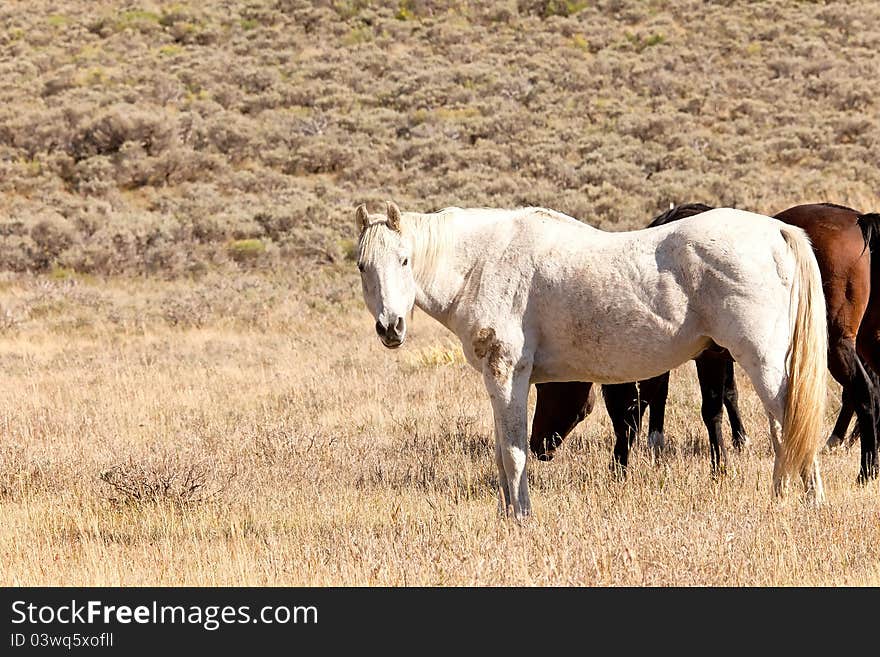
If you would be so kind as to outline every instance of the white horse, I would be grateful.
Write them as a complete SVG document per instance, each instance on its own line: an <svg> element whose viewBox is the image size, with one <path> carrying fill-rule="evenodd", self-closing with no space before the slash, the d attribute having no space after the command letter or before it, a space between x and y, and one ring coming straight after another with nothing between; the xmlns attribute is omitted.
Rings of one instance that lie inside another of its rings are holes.
<svg viewBox="0 0 880 657"><path fill-rule="evenodd" d="M365 302L376 321L375 328L385 347L398 348L406 338L406 317L414 304L460 338L467 361L482 374L494 409L496 462L500 481L500 508L520 518L531 513L527 479L527 402L530 383L557 381L627 382L654 377L692 359L713 341L729 350L748 375L769 416L774 453L773 491L780 495L789 477L800 474L808 496L818 503L824 497L816 457L821 444L826 388L827 331L821 277L807 237L800 229L771 218L734 209L718 209L660 227L627 232L604 232L560 213L539 207L514 210L449 208L433 214L404 213L390 202L385 215L368 215L365 205L357 208L356 221L360 234L357 257Z"/></svg>

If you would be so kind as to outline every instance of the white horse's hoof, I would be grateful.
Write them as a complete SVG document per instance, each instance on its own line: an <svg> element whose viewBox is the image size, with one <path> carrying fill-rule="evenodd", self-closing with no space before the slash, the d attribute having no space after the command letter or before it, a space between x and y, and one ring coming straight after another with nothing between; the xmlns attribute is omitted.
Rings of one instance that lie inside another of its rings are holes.
<svg viewBox="0 0 880 657"><path fill-rule="evenodd" d="M812 487L807 489L804 494L804 500L807 505L813 508L821 508L824 504L826 500L823 487Z"/></svg>
<svg viewBox="0 0 880 657"><path fill-rule="evenodd" d="M844 439L836 435L832 434L828 439L826 443L826 449L829 451L833 451L843 445Z"/></svg>
<svg viewBox="0 0 880 657"><path fill-rule="evenodd" d="M657 452L662 451L665 445L665 437L663 433L659 431L653 431L649 433L647 440L648 445L653 451Z"/></svg>

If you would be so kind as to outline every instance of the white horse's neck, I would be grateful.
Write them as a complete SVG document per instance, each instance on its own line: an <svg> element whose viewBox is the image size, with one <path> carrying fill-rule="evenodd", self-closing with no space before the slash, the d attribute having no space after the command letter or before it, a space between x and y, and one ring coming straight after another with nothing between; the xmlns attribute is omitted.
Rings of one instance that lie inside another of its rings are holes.
<svg viewBox="0 0 880 657"><path fill-rule="evenodd" d="M461 285L462 277L458 271L456 242L459 237L454 214L451 210L432 214L405 213L402 218L403 232L410 242L413 256L413 269L416 285L415 305L420 309L444 325L448 327L450 310Z"/></svg>
<svg viewBox="0 0 880 657"><path fill-rule="evenodd" d="M514 229L511 222L514 217L538 213L560 222L574 224L590 230L595 230L566 215L541 208L526 208L515 210L449 208L438 213L428 214L404 213L402 221L403 233L410 241L413 253L413 265L416 284L416 306L454 332L456 301L460 298L462 289L473 276L478 274L491 251L505 249L504 236ZM502 225L511 227L499 230Z"/></svg>

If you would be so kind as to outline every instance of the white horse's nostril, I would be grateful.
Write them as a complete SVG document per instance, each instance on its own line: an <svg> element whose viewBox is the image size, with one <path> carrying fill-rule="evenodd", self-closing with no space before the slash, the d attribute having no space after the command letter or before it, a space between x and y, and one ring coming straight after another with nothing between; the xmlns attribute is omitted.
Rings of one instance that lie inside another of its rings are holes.
<svg viewBox="0 0 880 657"><path fill-rule="evenodd" d="M397 320L394 325L394 329L397 334L402 334L405 328L405 318L401 316Z"/></svg>

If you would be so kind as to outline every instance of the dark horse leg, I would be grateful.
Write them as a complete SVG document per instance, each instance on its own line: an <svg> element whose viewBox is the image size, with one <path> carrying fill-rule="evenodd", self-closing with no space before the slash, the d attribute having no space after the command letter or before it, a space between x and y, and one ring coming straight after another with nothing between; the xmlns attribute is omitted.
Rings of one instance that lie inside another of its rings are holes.
<svg viewBox="0 0 880 657"><path fill-rule="evenodd" d="M529 447L539 460L547 461L552 459L556 450L568 434L593 410L595 403L595 392L592 383L586 382L560 382L536 384L537 396Z"/></svg>
<svg viewBox="0 0 880 657"><path fill-rule="evenodd" d="M829 357L829 368L833 376L843 387L852 402L858 420L861 448L861 460L858 481L864 483L878 475L877 430L876 424L877 414L877 389L856 352L856 348L851 339L835 336L830 342Z"/></svg>
<svg viewBox="0 0 880 657"><path fill-rule="evenodd" d="M870 306L859 329L857 340L858 353L867 365L869 371L865 373L869 380L869 387L874 396L875 404L875 419L880 420L880 393L877 375L880 374L880 307L880 303ZM862 420L859 415L858 431L860 435L861 451L861 467L859 477L861 483L878 475L878 448L876 430L866 437ZM872 281L876 279L872 270Z"/></svg>
<svg viewBox="0 0 880 657"><path fill-rule="evenodd" d="M727 456L723 438L722 426L726 371L726 361L719 356L702 354L695 359L702 398L701 415L709 435L711 468L713 475L717 476L725 471L727 463Z"/></svg>
<svg viewBox="0 0 880 657"><path fill-rule="evenodd" d="M634 382L630 383L602 385L602 389L604 401L615 432L614 460L611 467L621 475L625 477L628 464L629 450L638 435L641 423L641 418L648 402L640 396L637 384Z"/></svg>
<svg viewBox="0 0 880 657"><path fill-rule="evenodd" d="M880 213L871 213L859 216L858 224L870 249L870 276L871 288L870 297L863 317L859 325L856 339L857 353L867 367L870 389L874 396L875 419L880 420L880 396L878 376L880 372ZM869 437L865 435L862 421L860 416L858 425L861 447L861 465L859 481L862 482L878 476L878 449L876 429Z"/></svg>
<svg viewBox="0 0 880 657"><path fill-rule="evenodd" d="M655 457L659 456L665 445L664 425L665 421L665 411L667 400L670 374L667 372L656 377L638 382L640 395L649 405L649 423L647 443L654 453Z"/></svg>
<svg viewBox="0 0 880 657"><path fill-rule="evenodd" d="M848 428L854 414L855 410L849 394L848 388L844 388L842 393L841 402L841 406L838 417L826 444L826 446L829 450L833 450L846 442Z"/></svg>
<svg viewBox="0 0 880 657"><path fill-rule="evenodd" d="M740 450L748 444L749 439L744 429L738 406L738 391L735 378L734 369L734 362L731 358L724 363L724 380L723 403L727 411L729 422L731 427L732 439L732 443L735 449Z"/></svg>

